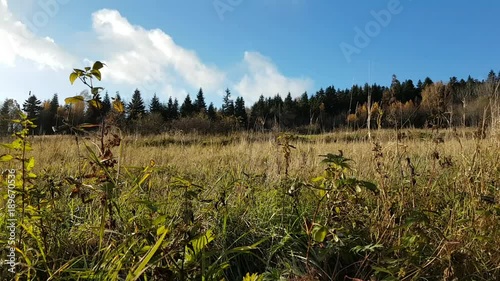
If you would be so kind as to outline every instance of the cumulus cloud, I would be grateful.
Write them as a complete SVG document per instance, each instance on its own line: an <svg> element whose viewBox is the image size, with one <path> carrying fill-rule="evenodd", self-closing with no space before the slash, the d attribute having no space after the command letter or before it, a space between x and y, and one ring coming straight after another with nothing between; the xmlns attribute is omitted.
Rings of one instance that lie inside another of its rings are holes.
<svg viewBox="0 0 500 281"><path fill-rule="evenodd" d="M26 24L16 19L10 11L6 0L0 0L0 13L4 19L0 23L0 38L3 38L5 43L0 44L0 65L5 65L11 67L16 67L16 61L20 58L31 62L42 69L49 68L55 70L62 70L68 68L74 60L74 57L70 55L54 42L52 38L48 37L42 38L36 37Z"/></svg>
<svg viewBox="0 0 500 281"><path fill-rule="evenodd" d="M159 29L147 29L131 23L116 10L102 9L92 14L92 31L87 37L87 42L95 52L96 57L107 64L104 74L107 86L121 89L138 87L147 96L151 96L154 92L162 93L183 99L188 92L194 93L199 87L203 87L205 93L218 93L222 95L224 89L229 86L234 94L244 97L248 104L255 102L261 94L271 96L277 93L284 95L289 92L297 96L312 87L312 80L305 78L290 78L281 73L271 60L257 52L245 52L242 62L233 63L244 67L239 75L232 72L230 79L227 72L202 60L195 52L177 44L171 36ZM33 32L33 23L21 22L10 11L6 0L0 0L0 13L4 19L0 21L0 37L5 38L7 43L0 45L0 70L15 67L16 72L30 73L30 80L43 81L43 71L36 71L35 65L40 69L51 69L63 74L64 85L50 85L50 91L66 88L68 70L74 67L81 68L83 64L91 65L90 59L79 56L86 50L75 48L71 54L49 37L41 37ZM12 84L11 89L26 90L18 85Z"/></svg>
<svg viewBox="0 0 500 281"><path fill-rule="evenodd" d="M218 90L226 79L224 73L215 67L204 64L194 51L186 49L180 46L166 33L158 29L147 30L139 26L134 26L117 11L104 9L93 14L93 27L103 48L107 51L106 61L111 79L121 83L139 84L144 88L152 88L162 83L166 89L175 88L182 84L186 84L193 88L201 87L211 90Z"/></svg>
<svg viewBox="0 0 500 281"><path fill-rule="evenodd" d="M243 61L246 69L246 74L242 78L235 86L236 91L247 101L252 103L256 101L262 93L265 96L271 96L279 93L281 96L285 96L289 92L296 96L298 96L304 92L312 88L313 84L312 80L308 78L290 78L283 75L273 63L270 59L257 52L245 52Z"/></svg>

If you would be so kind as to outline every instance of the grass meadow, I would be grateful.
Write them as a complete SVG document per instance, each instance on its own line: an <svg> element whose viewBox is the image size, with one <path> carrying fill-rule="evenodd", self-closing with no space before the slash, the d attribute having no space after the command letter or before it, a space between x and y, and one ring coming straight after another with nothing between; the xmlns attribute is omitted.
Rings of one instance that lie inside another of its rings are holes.
<svg viewBox="0 0 500 281"><path fill-rule="evenodd" d="M15 274L4 262L1 271L2 279L35 280L500 280L500 138L490 136L480 139L473 128L453 130L384 130L372 132L372 138L368 141L366 131L342 132L310 136L273 133L237 133L226 136L210 136L176 133L153 136L125 136L109 134L101 144L98 136L54 136L26 137L33 149L25 151L3 148L1 154L13 154L27 160L32 176L22 175L24 161L0 163L2 169L17 169L17 213ZM3 199L0 210L2 228L0 242L6 246L9 240L6 187L2 189ZM0 253L4 261L9 253L7 245ZM98 153L100 145L110 148L102 155ZM4 187L7 175L4 171Z"/></svg>

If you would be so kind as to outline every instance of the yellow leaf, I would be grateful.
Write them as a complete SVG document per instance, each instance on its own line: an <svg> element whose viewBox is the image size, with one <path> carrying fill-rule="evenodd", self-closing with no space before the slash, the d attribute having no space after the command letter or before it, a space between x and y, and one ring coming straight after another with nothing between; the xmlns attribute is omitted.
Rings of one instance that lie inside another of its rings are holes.
<svg viewBox="0 0 500 281"><path fill-rule="evenodd" d="M70 97L65 99L65 103L68 104L74 104L79 102L84 101L84 97L82 96L73 96L75 97Z"/></svg>
<svg viewBox="0 0 500 281"><path fill-rule="evenodd" d="M114 100L113 102L113 106L114 110L118 112L119 113L123 113L124 111L124 106L122 102L118 100Z"/></svg>

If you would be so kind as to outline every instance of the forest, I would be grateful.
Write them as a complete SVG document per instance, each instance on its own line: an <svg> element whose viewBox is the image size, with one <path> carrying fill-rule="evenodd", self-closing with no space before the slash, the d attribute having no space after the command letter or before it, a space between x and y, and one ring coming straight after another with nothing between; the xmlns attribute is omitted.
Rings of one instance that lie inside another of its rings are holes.
<svg viewBox="0 0 500 281"><path fill-rule="evenodd" d="M34 119L37 127L31 134L42 135L68 133L69 129L84 124L97 124L100 119L113 116L121 129L125 132L147 135L173 131L195 132L205 134L227 133L244 130L259 131L289 131L307 134L327 132L340 128L354 129L367 128L368 124L372 128L432 128L471 127L479 125L489 112L486 110L500 80L500 75L491 70L486 79L480 80L468 76L466 80L452 77L447 82L439 81L435 82L428 77L415 83L411 80L400 81L395 74L387 87L375 84L354 85L349 89L340 89L330 86L320 89L313 94L306 92L295 98L289 93L285 95L276 94L265 97L262 93L256 103L247 106L242 96L234 99L229 88L222 95L222 104L217 108L212 102L207 105L202 87L193 98L188 94L182 102L165 94L155 94L150 101L144 101L139 88L135 90L130 100L123 100L118 91L113 97L106 93L97 97L97 101L102 101L102 112L84 101L91 99L87 90L82 92L83 100L70 104L61 104L59 94L54 94L52 99L41 101L33 94L23 102L10 99L4 100L0 112L0 134L7 135L15 130L10 120L15 119L20 110L24 111L30 119ZM118 114L113 113L112 100L123 102L125 109Z"/></svg>

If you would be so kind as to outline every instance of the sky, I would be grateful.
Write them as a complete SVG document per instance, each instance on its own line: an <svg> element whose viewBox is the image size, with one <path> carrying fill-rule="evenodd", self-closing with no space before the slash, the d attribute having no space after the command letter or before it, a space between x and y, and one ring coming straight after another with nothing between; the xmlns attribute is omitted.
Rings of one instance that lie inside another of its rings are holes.
<svg viewBox="0 0 500 281"><path fill-rule="evenodd" d="M500 1L488 0L481 1L343 0L155 0L133 1L116 0L96 1L59 0L0 0L0 75L1 79L0 100L13 97L22 104L30 91L41 100L50 99L56 92L62 104L64 98L79 94L86 87L77 81L73 86L68 78L73 68L83 68L98 60L107 64L102 71L102 81L95 83L105 88L112 97L118 91L123 99L129 100L137 87L147 103L155 92L163 103L171 96L178 98L181 103L188 93L193 99L201 86L207 100L219 108L225 88L230 88L233 97L242 96L248 107L262 95L268 96L292 94L296 98L306 91L311 94L325 87L348 88L353 84L375 83L389 86L394 73L400 80L411 79L415 82L428 76L435 81L446 81L453 76L466 79L468 75L481 79L485 78L490 70L500 71L500 30L497 22Z"/></svg>

